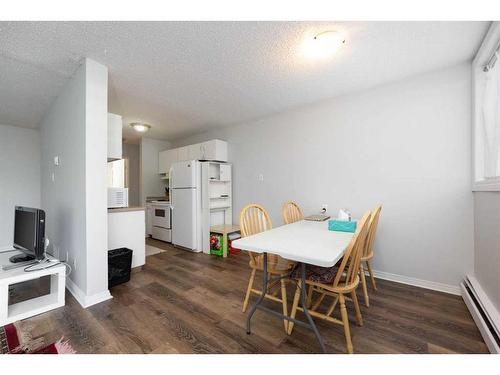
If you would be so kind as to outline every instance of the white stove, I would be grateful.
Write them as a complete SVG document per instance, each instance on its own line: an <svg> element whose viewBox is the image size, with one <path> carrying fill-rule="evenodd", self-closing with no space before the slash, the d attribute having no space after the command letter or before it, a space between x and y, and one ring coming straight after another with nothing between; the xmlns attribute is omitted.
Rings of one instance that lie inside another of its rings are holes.
<svg viewBox="0 0 500 375"><path fill-rule="evenodd" d="M168 242L171 242L171 218L172 214L171 211L170 202L166 201L152 201L148 204L151 208L151 212L152 228L151 232L152 238Z"/></svg>

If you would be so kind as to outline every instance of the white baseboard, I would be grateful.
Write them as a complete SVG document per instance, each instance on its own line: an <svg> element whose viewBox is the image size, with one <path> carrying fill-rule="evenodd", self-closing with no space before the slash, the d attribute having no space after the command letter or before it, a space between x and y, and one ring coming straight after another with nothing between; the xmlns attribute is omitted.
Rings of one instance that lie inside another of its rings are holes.
<svg viewBox="0 0 500 375"><path fill-rule="evenodd" d="M373 270L374 276L377 278L400 283L419 287L423 288L442 292L456 295L460 295L461 291L460 286L456 285L452 285L435 282L401 275L385 272L381 271Z"/></svg>
<svg viewBox="0 0 500 375"><path fill-rule="evenodd" d="M475 277L468 275L465 281L461 285L462 297L468 308L487 346L491 353L500 353L500 347L496 341L490 328L492 328L497 336L500 332L500 314L491 301ZM468 283L469 288L480 306L479 308L478 307L469 293L466 288L466 283ZM485 315L490 325L489 327L484 317ZM483 314L478 310L482 309Z"/></svg>
<svg viewBox="0 0 500 375"><path fill-rule="evenodd" d="M66 287L79 303L83 308L86 308L99 303L113 298L108 290L94 295L88 296L68 277L66 279Z"/></svg>

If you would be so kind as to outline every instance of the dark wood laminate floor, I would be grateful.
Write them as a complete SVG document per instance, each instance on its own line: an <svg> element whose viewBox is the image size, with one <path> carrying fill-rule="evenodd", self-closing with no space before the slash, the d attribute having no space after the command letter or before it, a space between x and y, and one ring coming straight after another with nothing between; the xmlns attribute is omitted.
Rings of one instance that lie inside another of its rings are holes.
<svg viewBox="0 0 500 375"><path fill-rule="evenodd" d="M71 295L67 293L67 303L65 307L25 320L35 337L44 336L47 342L54 341L64 335L79 353L317 353L319 348L312 332L297 326L291 336L286 335L281 320L257 310L252 321L253 334L245 334L245 315L240 311L249 275L248 256L244 253L225 259L179 250L159 241L147 240L151 245L163 248L166 252L148 257L144 270L133 274L130 282L112 289L113 299L86 309L81 308ZM365 325L357 327L350 305L351 329L355 353L487 353L487 349L464 303L460 297L378 279L379 292L370 291L371 308L361 307ZM345 353L345 344L342 327L318 321L317 326L324 337L328 353ZM267 305L280 310L280 305L270 301ZM290 298L295 289L290 285Z"/></svg>

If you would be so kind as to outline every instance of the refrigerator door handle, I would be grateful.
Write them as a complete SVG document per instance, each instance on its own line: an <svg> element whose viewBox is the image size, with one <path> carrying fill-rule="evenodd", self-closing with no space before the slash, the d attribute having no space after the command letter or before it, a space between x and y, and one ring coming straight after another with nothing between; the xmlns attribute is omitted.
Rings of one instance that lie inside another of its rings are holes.
<svg viewBox="0 0 500 375"><path fill-rule="evenodd" d="M173 173L173 169L174 168L170 167L169 172L169 178L168 182L169 188L169 198L171 206L172 209L173 207L173 194L172 185Z"/></svg>

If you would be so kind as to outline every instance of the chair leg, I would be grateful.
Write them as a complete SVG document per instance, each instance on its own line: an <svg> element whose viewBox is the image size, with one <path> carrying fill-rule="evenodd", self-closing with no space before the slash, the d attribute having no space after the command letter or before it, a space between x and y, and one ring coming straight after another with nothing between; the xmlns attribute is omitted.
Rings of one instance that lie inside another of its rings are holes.
<svg viewBox="0 0 500 375"><path fill-rule="evenodd" d="M300 279L297 284L296 290L295 293L291 312L290 316L291 318L295 318L299 302L301 289L302 287ZM288 335L291 335L294 326L294 322L290 321L288 323Z"/></svg>
<svg viewBox="0 0 500 375"><path fill-rule="evenodd" d="M369 307L369 298L367 289L367 285L365 273L364 269L362 264L360 264L360 276L365 303L366 306Z"/></svg>
<svg viewBox="0 0 500 375"><path fill-rule="evenodd" d="M287 295L286 286L286 284L284 279L281 279L281 296L283 307L283 314L288 317ZM289 321L285 319L283 320L284 324L285 332L288 332L288 329Z"/></svg>
<svg viewBox="0 0 500 375"><path fill-rule="evenodd" d="M345 336L348 355L353 353L353 349L350 332L348 315L345 303L345 298L342 293L339 296L340 305L340 309L342 320L343 323Z"/></svg>
<svg viewBox="0 0 500 375"><path fill-rule="evenodd" d="M359 305L356 293L356 291L355 290L351 292L351 298L352 298L355 309L356 314L356 318L359 326L363 326L363 321Z"/></svg>
<svg viewBox="0 0 500 375"><path fill-rule="evenodd" d="M256 269L254 268L252 271L248 285L246 295L243 304L242 312L245 312L247 308L249 301L250 296L254 281L256 273Z"/></svg>
<svg viewBox="0 0 500 375"><path fill-rule="evenodd" d="M306 303L308 310L311 306L313 293L313 287L311 284L308 289L307 297L306 302Z"/></svg>
<svg viewBox="0 0 500 375"><path fill-rule="evenodd" d="M371 265L369 260L365 262L367 263L367 265L371 280L374 290L377 290L377 288L374 276L372 270Z"/></svg>

